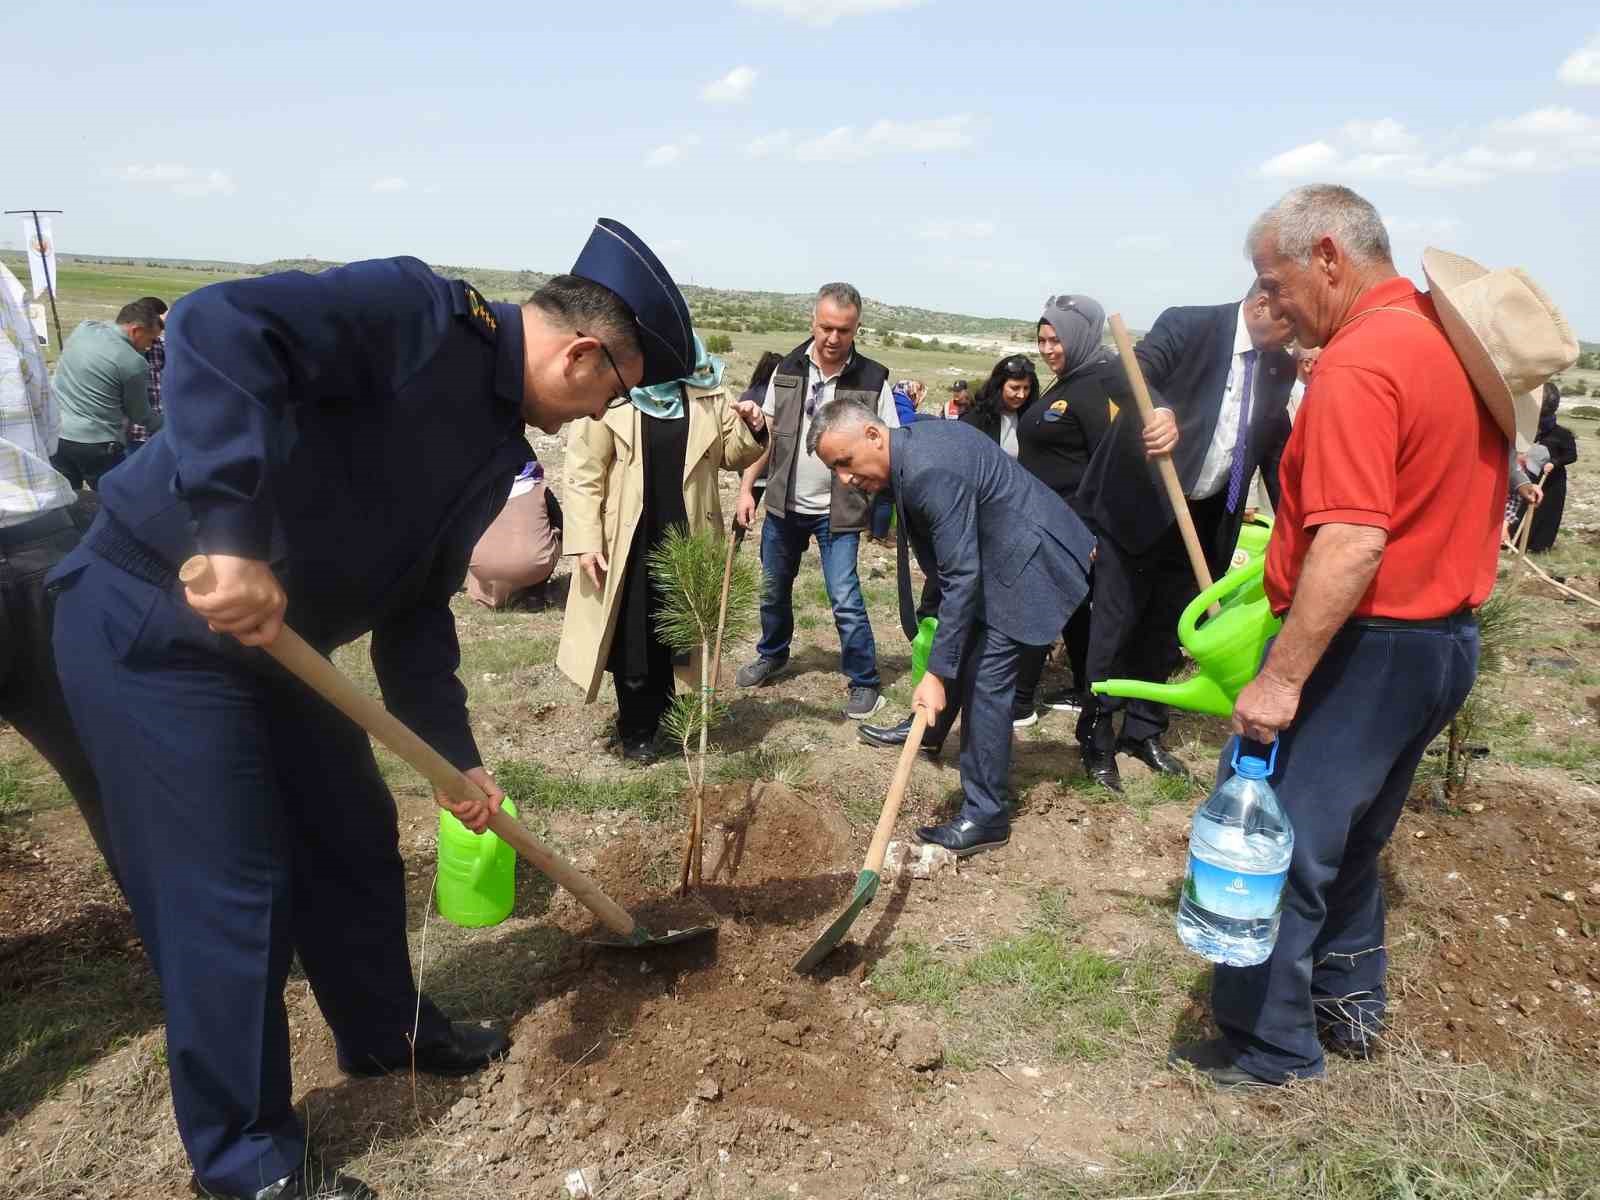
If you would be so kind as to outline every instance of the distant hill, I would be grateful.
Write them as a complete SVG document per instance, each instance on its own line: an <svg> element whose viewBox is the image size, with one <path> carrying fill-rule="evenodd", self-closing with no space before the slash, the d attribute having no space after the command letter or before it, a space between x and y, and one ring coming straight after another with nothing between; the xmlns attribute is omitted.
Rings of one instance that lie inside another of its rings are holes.
<svg viewBox="0 0 1600 1200"><path fill-rule="evenodd" d="M682 288L698 327L765 332L808 329L813 294L738 290L688 286ZM1030 319L987 318L885 303L864 297L863 325L871 329L974 336L1032 341L1034 323ZM267 274L283 270L322 271L341 263L311 258L287 258L256 264L201 260L63 254L60 261L124 266L184 269L207 272ZM429 264L444 276L464 278L493 299L523 299L551 276L547 273L529 270L511 270L444 264Z"/></svg>

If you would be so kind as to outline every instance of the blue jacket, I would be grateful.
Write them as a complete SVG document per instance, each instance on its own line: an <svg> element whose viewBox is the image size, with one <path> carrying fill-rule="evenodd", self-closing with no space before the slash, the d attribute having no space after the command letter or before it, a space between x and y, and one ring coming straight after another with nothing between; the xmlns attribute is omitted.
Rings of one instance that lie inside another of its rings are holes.
<svg viewBox="0 0 1600 1200"><path fill-rule="evenodd" d="M901 427L907 426L921 419L914 403L908 394L896 387L892 391L898 419Z"/></svg>
<svg viewBox="0 0 1600 1200"><path fill-rule="evenodd" d="M983 433L959 421L923 421L891 432L891 482L908 541L929 577L939 580L938 628L927 669L945 680L955 679L974 623L993 628L1024 645L1043 646L1053 641L1086 594L1094 539L1086 527L1058 495L1013 460Z"/></svg>
<svg viewBox="0 0 1600 1200"><path fill-rule="evenodd" d="M524 343L520 312L514 305L488 304L465 282L445 280L413 257L355 263L317 275L293 272L208 286L179 301L169 315L164 396L167 424L144 448L101 481L104 512L161 561L174 567L198 550L269 560L288 594L287 623L323 652L372 632L371 658L386 705L460 769L480 765L458 679L459 648L450 599L462 582L473 546L499 511L519 470L532 456L523 425Z"/></svg>

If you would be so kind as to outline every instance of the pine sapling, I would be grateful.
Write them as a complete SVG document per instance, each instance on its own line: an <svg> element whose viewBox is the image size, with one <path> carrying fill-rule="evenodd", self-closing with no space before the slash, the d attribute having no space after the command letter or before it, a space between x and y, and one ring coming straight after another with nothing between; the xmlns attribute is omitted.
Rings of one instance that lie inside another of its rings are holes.
<svg viewBox="0 0 1600 1200"><path fill-rule="evenodd" d="M699 653L700 687L697 693L678 695L663 718L663 729L680 744L695 796L680 884L683 893L702 883L703 813L709 731L726 715L727 707L718 702L716 672L723 637L740 637L751 628L761 585L759 572L750 561L738 561L734 553L736 543L731 533L725 549L711 529L692 534L682 525L669 528L647 557L647 567L663 598L656 620L657 635L676 653Z"/></svg>

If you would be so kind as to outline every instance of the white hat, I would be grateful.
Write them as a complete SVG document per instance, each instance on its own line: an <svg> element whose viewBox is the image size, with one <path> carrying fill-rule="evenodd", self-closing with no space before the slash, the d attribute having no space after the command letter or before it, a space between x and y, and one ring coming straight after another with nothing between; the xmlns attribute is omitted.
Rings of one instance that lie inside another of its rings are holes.
<svg viewBox="0 0 1600 1200"><path fill-rule="evenodd" d="M1530 442L1536 433L1541 389L1548 379L1576 363L1580 349L1573 331L1556 306L1532 278L1518 268L1488 269L1467 258L1431 247L1423 252L1423 270L1439 317L1480 398L1510 441L1520 436Z"/></svg>

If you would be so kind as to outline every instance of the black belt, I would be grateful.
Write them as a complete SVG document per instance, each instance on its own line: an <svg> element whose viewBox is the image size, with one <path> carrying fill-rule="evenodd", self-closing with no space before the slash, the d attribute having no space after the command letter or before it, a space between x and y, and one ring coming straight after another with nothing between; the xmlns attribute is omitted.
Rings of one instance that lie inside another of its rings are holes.
<svg viewBox="0 0 1600 1200"><path fill-rule="evenodd" d="M112 564L132 575L164 590L170 589L177 581L177 568L163 559L138 540L107 511L103 510L85 539L91 549Z"/></svg>
<svg viewBox="0 0 1600 1200"><path fill-rule="evenodd" d="M1476 612L1470 608L1463 608L1448 616L1430 619L1408 620L1380 617L1361 617L1349 621L1348 625L1355 628L1378 631L1424 631L1435 630L1442 631L1463 629L1477 624Z"/></svg>
<svg viewBox="0 0 1600 1200"><path fill-rule="evenodd" d="M58 533L76 529L67 509L59 508L15 525L0 528L0 549L14 549L35 542Z"/></svg>

